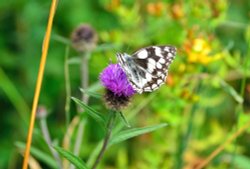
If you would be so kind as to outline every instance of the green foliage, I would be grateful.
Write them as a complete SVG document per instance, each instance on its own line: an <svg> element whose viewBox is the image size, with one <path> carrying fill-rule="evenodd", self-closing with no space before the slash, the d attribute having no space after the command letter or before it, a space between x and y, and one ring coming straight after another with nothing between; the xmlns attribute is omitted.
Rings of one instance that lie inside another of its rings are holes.
<svg viewBox="0 0 250 169"><path fill-rule="evenodd" d="M58 167L55 161L54 160L49 154L42 151L35 147L31 147L31 155L35 157L37 159L45 163L50 167L54 169L56 169ZM23 151L24 151L25 147L25 143L20 142L17 142L15 143L16 147L17 147Z"/></svg>
<svg viewBox="0 0 250 169"><path fill-rule="evenodd" d="M160 125L156 125L142 128L134 128L125 130L120 132L113 136L109 143L109 145L115 144L126 140L143 134L151 132L158 129L166 126L166 124L158 124Z"/></svg>
<svg viewBox="0 0 250 169"><path fill-rule="evenodd" d="M249 17L250 1L217 0L205 1L192 0L182 1L161 0L157 1L149 0L145 1L133 0L122 1L116 0L76 0L74 1L59 1L57 8L39 103L47 108L48 114L46 118L52 143L60 154L78 167L92 166L101 150L104 137L108 130L107 125L108 113L102 98L104 92L99 80L99 73L111 62L116 63L115 53L120 52L125 52L130 54L142 47L153 45L170 44L178 47L177 56L170 68L167 83L158 90L152 93L133 96L128 108L122 110L122 116L116 119L108 147L100 164L99 168L135 169L168 168L192 168L201 162L213 151L242 126L249 122L250 104L250 28ZM22 157L19 152L23 152L27 133L27 129L39 64L41 51L50 5L50 1L0 1L0 47L1 51L0 64L0 105L1 109L0 130L1 137L0 168L20 168ZM97 30L98 44L89 57L89 85L86 90L81 86L82 76L81 70L82 54L71 47L70 37L73 30L82 23L87 23ZM224 149L222 153L209 163L207 169L248 168L250 152L249 137L249 129ZM55 158L48 148L50 143L45 144L40 132L40 118L36 122L31 151L31 155L42 168L56 168L57 164ZM83 134L83 139L80 143L79 156L73 155L79 128L84 123ZM69 70L69 80L65 82L65 65ZM84 95L88 95L90 102L84 103L80 99ZM70 84L70 91L66 91L65 83ZM65 47L70 49L65 60ZM66 97L71 102L65 107ZM162 128L167 124L168 128ZM79 110L84 110L81 114Z"/></svg>
<svg viewBox="0 0 250 169"><path fill-rule="evenodd" d="M105 118L101 113L99 113L89 106L88 106L84 103L78 99L73 97L72 96L72 100L73 100L79 105L84 109L82 110L84 110L93 118L105 129L105 123L106 125Z"/></svg>
<svg viewBox="0 0 250 169"><path fill-rule="evenodd" d="M54 145L54 149L58 152L65 158L70 161L73 165L79 169L89 169L86 165L81 159L70 152L67 151L59 147L55 146Z"/></svg>

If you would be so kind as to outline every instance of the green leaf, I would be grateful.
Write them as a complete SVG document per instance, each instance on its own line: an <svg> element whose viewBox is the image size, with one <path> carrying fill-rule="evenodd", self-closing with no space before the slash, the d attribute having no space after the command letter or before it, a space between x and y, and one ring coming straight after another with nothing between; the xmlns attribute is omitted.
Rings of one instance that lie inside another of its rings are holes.
<svg viewBox="0 0 250 169"><path fill-rule="evenodd" d="M72 57L68 59L67 62L67 63L71 65L76 64L80 64L81 62L81 58L79 57Z"/></svg>
<svg viewBox="0 0 250 169"><path fill-rule="evenodd" d="M102 84L101 86L100 82L97 82L95 83L90 86L89 86L87 90L93 92L94 92L102 88Z"/></svg>
<svg viewBox="0 0 250 169"><path fill-rule="evenodd" d="M151 95L150 93L150 96L146 98L136 106L131 108L131 109L127 111L128 113L128 117L125 119L131 119L137 115L135 114L138 114L154 97L155 99L156 94L152 93ZM101 140L92 152L89 157L87 164L90 166L92 166L94 162L94 161L97 157L100 150L101 150L101 145L102 147L103 140ZM117 124L113 130L113 133L118 133L123 127L124 126L122 122L121 122Z"/></svg>
<svg viewBox="0 0 250 169"><path fill-rule="evenodd" d="M118 45L112 44L101 44L99 45L98 45L94 51L95 52L99 52L106 51L112 49L113 50L118 48Z"/></svg>
<svg viewBox="0 0 250 169"><path fill-rule="evenodd" d="M122 121L126 127L130 128L131 126L126 118L122 112L116 112L119 113L122 120Z"/></svg>
<svg viewBox="0 0 250 169"><path fill-rule="evenodd" d="M67 38L57 34L53 35L51 38L54 40L66 45L70 45L71 43L70 39Z"/></svg>
<svg viewBox="0 0 250 169"><path fill-rule="evenodd" d="M127 121L128 121L134 118L145 106L149 104L150 101L154 98L155 98L156 94L155 93L151 93L153 94L150 94L150 96L144 99L143 100L142 102L134 107L133 107L125 112L125 114L128 114L127 118L126 116ZM113 131L113 133L118 133L124 126L122 122L118 123L115 127Z"/></svg>
<svg viewBox="0 0 250 169"><path fill-rule="evenodd" d="M94 163L98 155L101 150L103 144L103 140L101 140L97 145L89 156L87 163L88 166L93 166Z"/></svg>
<svg viewBox="0 0 250 169"><path fill-rule="evenodd" d="M89 169L85 163L85 161L84 163L81 159L70 152L63 149L57 146L52 147L60 154L73 164L77 169Z"/></svg>
<svg viewBox="0 0 250 169"><path fill-rule="evenodd" d="M223 80L221 79L220 83L224 90L228 93L239 103L243 103L243 99L235 90L235 89Z"/></svg>
<svg viewBox="0 0 250 169"><path fill-rule="evenodd" d="M93 97L99 99L103 96L95 92L89 91L87 88L87 90L80 88L80 91L83 93Z"/></svg>
<svg viewBox="0 0 250 169"><path fill-rule="evenodd" d="M18 89L14 81L11 81L7 74L6 74L2 68L0 68L0 89L5 93L7 97L16 109L20 116L27 126L29 124L27 119L28 119L29 106L27 104L25 100L21 94L18 90Z"/></svg>
<svg viewBox="0 0 250 169"><path fill-rule="evenodd" d="M106 128L105 124L106 125L105 119L103 115L99 113L95 110L89 106L84 103L80 100L76 98L72 97L73 102L74 101L85 110L88 114L89 115L94 119L104 128Z"/></svg>
<svg viewBox="0 0 250 169"><path fill-rule="evenodd" d="M160 124L152 126L140 128L135 128L122 131L121 132L116 134L112 137L110 141L109 146L113 144L115 144L126 140L134 137L137 136L147 133L151 132L160 128L167 126L167 124L165 123L161 124Z"/></svg>
<svg viewBox="0 0 250 169"><path fill-rule="evenodd" d="M246 156L238 154L227 154L227 153L222 156L225 157L227 159L232 159L233 161L233 168L242 169L249 169L250 163L250 158Z"/></svg>
<svg viewBox="0 0 250 169"><path fill-rule="evenodd" d="M49 166L51 167L49 168L57 169L58 167L54 159L49 154L45 153L37 148L36 148L33 146L32 145L30 152L31 150L31 154L39 160L43 162ZM25 148L25 143L19 142L17 142L15 143L16 147L17 147L22 150L26 149Z"/></svg>

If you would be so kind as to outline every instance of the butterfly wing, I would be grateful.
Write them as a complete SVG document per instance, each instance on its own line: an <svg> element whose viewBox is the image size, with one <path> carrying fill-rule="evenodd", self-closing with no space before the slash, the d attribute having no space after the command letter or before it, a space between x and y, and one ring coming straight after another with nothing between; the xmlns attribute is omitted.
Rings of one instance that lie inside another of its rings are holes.
<svg viewBox="0 0 250 169"><path fill-rule="evenodd" d="M155 90L159 88L165 81L167 77L169 67L175 57L176 53L176 48L172 46L152 46L144 48L143 48L132 55L132 57L136 65L144 70L145 74L144 77L147 81L142 88L142 90L146 92L150 92Z"/></svg>
<svg viewBox="0 0 250 169"><path fill-rule="evenodd" d="M150 47L143 48L133 54L131 58L128 54L120 54L117 55L119 63L124 70L127 75L130 82L135 90L139 93L145 92L149 92L153 91L157 89L165 82L167 75L169 66L172 62L176 54L176 48L172 46L148 46Z"/></svg>
<svg viewBox="0 0 250 169"><path fill-rule="evenodd" d="M126 74L128 79L130 83L133 87L138 93L142 93L143 92L142 88L144 87L147 82L148 81L144 78L146 73L144 69L140 67L138 67L132 58L132 57L126 54L120 54L118 53L117 55L118 61L120 65Z"/></svg>

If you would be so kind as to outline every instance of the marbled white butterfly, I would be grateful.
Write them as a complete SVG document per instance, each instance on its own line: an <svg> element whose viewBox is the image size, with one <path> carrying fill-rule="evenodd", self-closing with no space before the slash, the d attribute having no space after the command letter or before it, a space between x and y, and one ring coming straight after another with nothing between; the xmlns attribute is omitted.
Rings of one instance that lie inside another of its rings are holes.
<svg viewBox="0 0 250 169"><path fill-rule="evenodd" d="M165 82L168 72L169 66L172 62L175 57L176 53L176 48L172 46L150 46L141 49L137 51L131 56L125 53L122 54L120 53L117 54L117 58L120 65L125 72L127 76L129 81L133 87L138 93L147 92L151 92L157 89Z"/></svg>

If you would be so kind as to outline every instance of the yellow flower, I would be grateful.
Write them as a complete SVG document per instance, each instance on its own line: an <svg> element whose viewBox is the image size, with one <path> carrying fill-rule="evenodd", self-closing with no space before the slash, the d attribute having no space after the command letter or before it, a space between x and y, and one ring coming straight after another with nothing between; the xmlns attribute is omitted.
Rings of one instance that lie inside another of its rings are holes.
<svg viewBox="0 0 250 169"><path fill-rule="evenodd" d="M191 43L191 44L186 45L186 50L188 57L188 62L193 63L198 63L206 65L221 58L223 54L219 53L212 55L210 55L211 51L211 47L207 41L201 38L195 38Z"/></svg>

